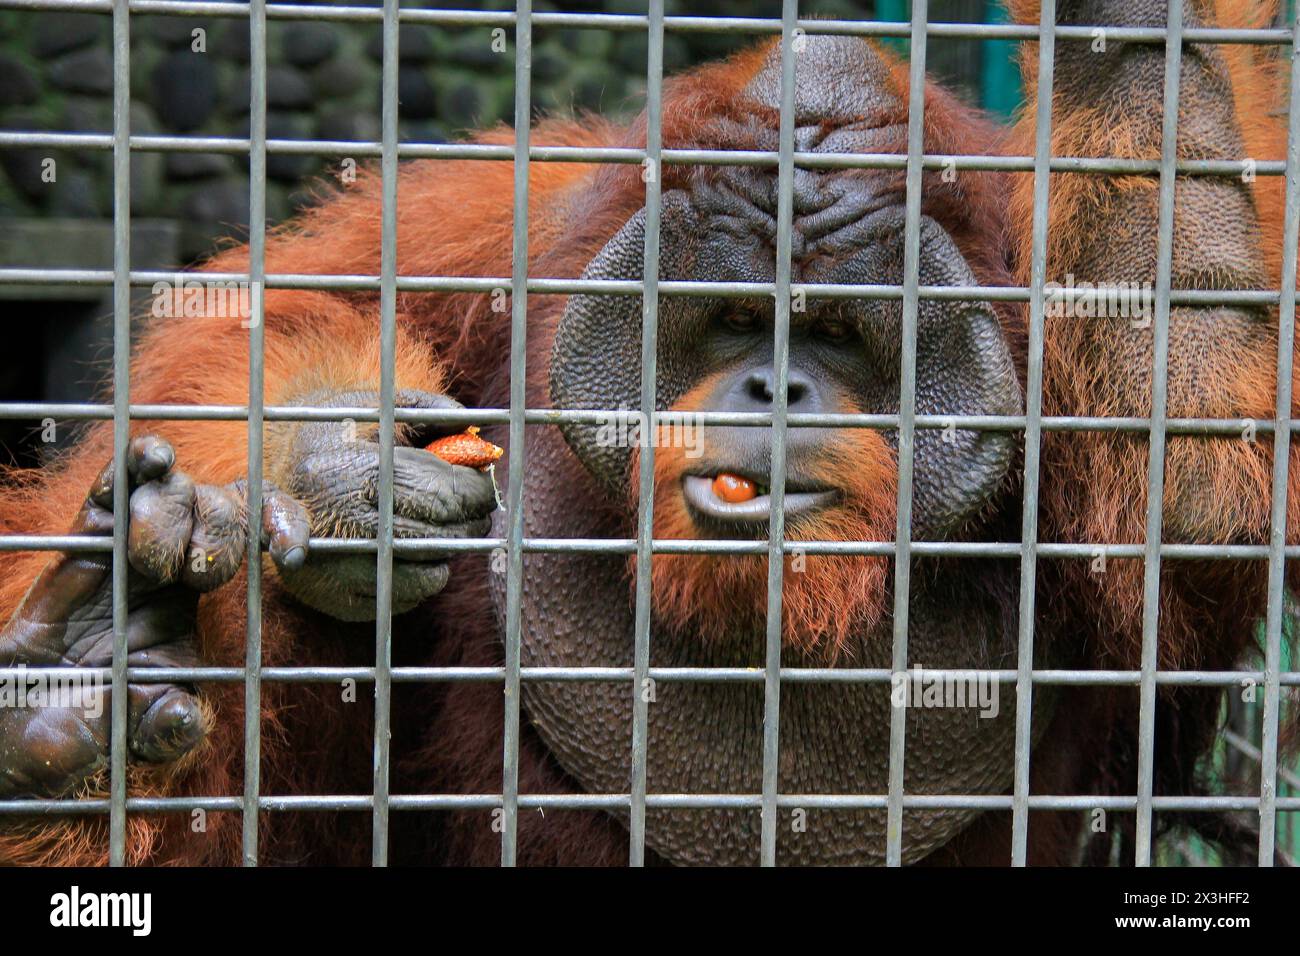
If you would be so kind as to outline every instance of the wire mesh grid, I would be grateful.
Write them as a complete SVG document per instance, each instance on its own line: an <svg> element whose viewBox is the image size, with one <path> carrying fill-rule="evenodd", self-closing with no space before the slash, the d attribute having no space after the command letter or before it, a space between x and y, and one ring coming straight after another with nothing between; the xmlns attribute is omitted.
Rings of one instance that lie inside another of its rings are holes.
<svg viewBox="0 0 1300 956"><path fill-rule="evenodd" d="M1283 668L1284 561L1300 554L1284 541L1300 199L1300 69L1291 58L1287 159L1257 162L1258 175L1285 177L1284 259L1280 290L1207 291L1171 289L1175 176L1240 176L1239 162L1179 159L1175 151L1182 49L1188 43L1296 45L1298 29L1185 29L1182 0L1170 0L1166 28L1107 28L1111 40L1164 45L1163 126L1160 160L1052 156L1050 103L1056 38L1091 38L1092 27L1057 26L1054 0L1043 0L1039 25L929 23L926 0L913 0L910 23L799 19L797 0L783 0L780 20L665 16L663 0L650 0L647 15L536 13L522 0L514 12L401 9L397 0L375 7L135 0L0 0L0 9L96 11L113 18L113 133L0 131L0 149L47 146L113 152L114 250L112 270L1 268L0 284L112 286L113 304L113 404L3 403L0 418L112 419L116 514L127 513L126 449L132 420L247 421L249 514L261 513L263 424L278 421L378 421L380 429L379 531L375 539L312 539L314 552L374 554L379 565L374 667L263 667L260 542L250 534L245 667L146 668L127 665L126 523L116 522L112 538L15 535L0 538L0 549L113 553L113 619L111 785L108 799L0 800L0 814L108 814L111 863L127 859L127 814L205 810L242 813L244 863L258 863L259 812L370 810L375 865L387 863L390 811L501 808L501 863L514 864L520 809L585 808L627 812L631 864L645 862L647 808L751 808L761 812L761 863L776 863L778 810L793 807L887 811L886 863L902 863L904 810L946 808L1012 811L1012 863L1026 864L1029 810L1108 810L1136 813L1135 863L1152 863L1154 811L1240 810L1259 814L1259 864L1272 865L1280 815L1300 812L1295 773L1278 766L1281 689L1300 686L1300 671ZM771 414L700 412L700 424L772 428L771 530L767 541L667 540L653 538L653 442L642 453L635 539L536 538L525 535L523 485L526 426L603 422L612 410L528 408L525 387L528 296L574 294L643 296L641 408L655 409L659 296L773 297L775 304L775 396ZM910 559L937 556L1018 559L1020 572L1017 667L983 672L988 679L1016 687L1014 783L1011 794L922 795L905 793L906 723L901 707L891 710L886 794L786 794L778 791L780 689L799 682L887 683L908 668ZM206 152L248 156L251 189L248 273L205 273L207 280L252 282L247 405L139 405L130 403L130 290L171 276L131 268L130 160L133 152ZM529 166L535 162L775 166L778 202L775 283L659 280L660 183L646 179L645 273L641 282L528 276ZM1052 172L1159 176L1159 208L1152 407L1150 418L1042 415L1049 176ZM248 138L134 135L130 127L130 34L133 18L163 13L247 19L251 27L251 120ZM266 273L266 158L277 153L379 158L382 175L382 250L380 275L291 275ZM668 30L780 36L780 126L777 152L665 149L661 142L664 34ZM383 34L382 133L380 142L268 139L267 132L267 20L379 22ZM398 24L513 28L515 53L514 145L398 143ZM380 408L269 406L264 403L263 289L379 290L381 375ZM531 35L535 26L647 33L646 149L532 146ZM427 411L395 407L396 296L405 292L491 292L504 286L511 291L510 408ZM413 158L514 162L513 269L508 278L397 275L398 161ZM245 686L244 793L202 797L129 797L127 790L127 681L237 682ZM910 47L907 154L812 154L794 149L795 41L808 34L906 38ZM508 424L510 454L505 538L393 539L394 435L396 422ZM393 556L434 545L450 553L506 551L507 560L503 667L393 667L391 653ZM769 561L765 667L651 667L651 565L654 554L764 554ZM927 155L923 149L926 43L931 36L1026 40L1039 46L1033 156ZM820 285L791 281L794 169L893 168L906 172L905 257L902 285ZM902 300L902 385L898 414L808 414L787 411L791 302L793 297ZM570 551L636 556L634 659L632 667L523 667L520 658L523 555ZM647 793L648 703L637 691L648 680L763 685L762 788L753 794ZM920 282L921 172L943 169L1034 173L1030 286L928 286ZM789 542L783 537L787 428L828 426L898 431L897 531L893 542ZM261 689L264 682L321 683L350 679L376 687L371 795L274 796L261 793ZM892 668L793 668L781 665L782 557L801 552L894 557ZM1028 302L1030 321L1024 416L927 415L916 412L917 318L922 300ZM631 775L627 794L521 794L519 790L521 683L528 681L627 681L633 694ZM455 795L389 793L392 685L460 681L501 683L505 710L501 794ZM1170 308L1204 304L1276 306L1280 314L1275 418L1252 421L1166 417ZM912 541L913 454L916 429L953 428L1024 433L1022 537L1018 542ZM1171 544L1160 541L1167 435L1238 435L1245 425L1273 438L1272 534L1268 545ZM1038 558L1094 558L1141 559L1145 567L1140 670L1034 669L1034 602ZM1145 544L1038 542L1039 449L1044 431L1147 434L1149 439ZM1161 562L1202 559L1269 562L1263 668L1213 672L1161 670L1156 662ZM1138 781L1133 796L1030 795L1031 705L1035 686L1134 686L1140 695ZM1223 739L1233 758L1257 764L1258 795L1163 796L1152 793L1157 686L1234 687L1245 680L1264 688L1259 738L1251 741L1239 714Z"/></svg>

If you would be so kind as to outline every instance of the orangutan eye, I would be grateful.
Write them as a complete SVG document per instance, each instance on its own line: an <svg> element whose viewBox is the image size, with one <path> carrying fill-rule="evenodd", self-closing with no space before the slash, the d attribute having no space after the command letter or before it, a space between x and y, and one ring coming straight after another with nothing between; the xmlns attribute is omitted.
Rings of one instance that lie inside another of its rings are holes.
<svg viewBox="0 0 1300 956"><path fill-rule="evenodd" d="M733 332L744 333L753 332L757 326L757 320L753 314L742 311L726 313L722 318L724 326Z"/></svg>
<svg viewBox="0 0 1300 956"><path fill-rule="evenodd" d="M815 332L818 337L833 343L842 343L851 339L855 331L846 323L835 319L818 323Z"/></svg>

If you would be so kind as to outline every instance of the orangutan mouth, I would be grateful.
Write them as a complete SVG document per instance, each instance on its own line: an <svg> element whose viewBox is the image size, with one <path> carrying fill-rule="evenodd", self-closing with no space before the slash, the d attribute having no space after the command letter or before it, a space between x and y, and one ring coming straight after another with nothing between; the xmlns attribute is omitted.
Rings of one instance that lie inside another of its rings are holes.
<svg viewBox="0 0 1300 956"><path fill-rule="evenodd" d="M717 489L718 476L686 475L683 480L683 495L694 514L713 521L752 524L765 523L771 518L771 495L766 485L753 481L753 495L743 500L726 500ZM787 518L805 516L828 506L838 497L836 490L822 488L806 488L795 485L787 485L784 498L784 510Z"/></svg>

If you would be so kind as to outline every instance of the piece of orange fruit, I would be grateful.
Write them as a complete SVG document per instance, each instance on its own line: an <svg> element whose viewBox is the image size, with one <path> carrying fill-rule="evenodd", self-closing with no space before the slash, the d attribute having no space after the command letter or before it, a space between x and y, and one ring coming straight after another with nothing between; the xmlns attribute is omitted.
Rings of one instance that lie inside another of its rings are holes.
<svg viewBox="0 0 1300 956"><path fill-rule="evenodd" d="M486 469L503 455L503 449L479 437L479 427L471 426L465 432L438 438L424 448L450 464L481 469Z"/></svg>

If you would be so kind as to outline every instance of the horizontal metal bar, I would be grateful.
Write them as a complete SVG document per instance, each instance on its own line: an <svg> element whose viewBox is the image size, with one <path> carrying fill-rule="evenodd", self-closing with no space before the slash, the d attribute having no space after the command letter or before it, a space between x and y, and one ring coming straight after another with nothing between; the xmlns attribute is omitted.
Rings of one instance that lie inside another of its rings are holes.
<svg viewBox="0 0 1300 956"><path fill-rule="evenodd" d="M128 146L134 151L247 154L252 145L247 138L162 136L131 136ZM256 796L255 805L266 812L372 811L377 801L369 795ZM0 148L113 149L115 137L107 134L0 131ZM378 680L377 667L284 667L259 669L260 681L295 683ZM125 805L130 812L247 811L244 798L220 797L129 797ZM513 146L410 143L396 149L401 157L499 161L517 158ZM661 161L679 165L777 166L777 152L664 149ZM0 284L112 285L112 270L0 269ZM249 4L182 0L132 0L131 13L246 18ZM0 419L57 417L75 420L112 419L113 406L96 404L0 403ZM628 809L633 799L628 794L520 794L520 809ZM1264 435L1279 430L1274 420L1179 419L1153 425L1168 434L1239 436L1247 428ZM526 150L531 161L640 164L644 150L540 146ZM402 22L442 26L513 26L517 17L508 11L402 10ZM129 408L131 419L247 421L249 407L136 405ZM379 22L381 8L270 4L264 8L269 19ZM1026 672L1035 684L1139 687L1142 671L1041 670ZM1055 157L1049 164L1053 172L1158 175L1160 161L1093 157ZM135 682L240 682L246 678L245 668L154 668L127 668L126 677ZM394 795L385 801L395 810L487 809L504 806L500 794L440 795ZM1150 550L1163 559L1267 560L1268 546L1158 544ZM500 667L452 668L393 668L390 679L400 682L500 682L511 676ZM781 682L887 684L895 675L888 669L779 668ZM649 24L645 16L539 13L530 17L533 26L641 31ZM631 667L522 667L517 672L521 681L631 681L637 674ZM682 32L780 33L779 19L668 17L664 27ZM1010 559L1020 557L1019 542L920 542L909 545L916 555ZM762 794L647 794L644 805L657 808L759 808ZM271 140L265 151L291 155L380 156L381 143L314 140ZM1171 305L1278 305L1280 292L1265 290L1187 290L1170 294ZM795 164L810 169L905 168L905 154L795 154ZM646 674L657 681L763 683L761 668L649 668ZM1147 677L1162 685L1228 687L1269 677L1264 671L1156 671ZM921 167L1013 172L1033 169L1030 156L925 155ZM526 288L540 294L640 295L641 282L531 279ZM486 292L507 287L510 279L398 276L399 292ZM634 553L632 539L524 539L521 550L534 553ZM0 550L110 551L111 539L70 536L13 536L0 539ZM1011 795L902 795L906 809L1011 809ZM659 292L668 296L770 297L775 284L663 282ZM887 795L776 795L778 807L885 810ZM1155 810L1259 810L1260 797L1231 795L1210 797L1156 797L1145 803ZM926 36L1038 39L1038 27L1004 24L925 24ZM1082 417L1043 419L1044 430L1143 433L1153 429L1152 419ZM1142 558L1143 544L1035 544L1042 558ZM264 287L378 291L378 276L270 276ZM1024 416L917 416L916 427L1016 431L1026 429ZM908 23L806 20L799 23L806 33L907 37ZM109 813L109 800L0 800L0 813ZM1137 809L1139 797L1057 796L1028 796L1034 810ZM1288 45L1291 30L1181 30L1183 41ZM920 299L1027 302L1028 288L920 287ZM652 553L766 553L766 541L652 541ZM509 422L509 412L496 409L430 412L396 409L396 421L487 424ZM789 426L898 429L898 415L790 415ZM379 421L379 409L267 408L266 420ZM895 542L793 542L784 542L783 553L895 555ZM792 291L814 298L900 299L902 286L793 286ZM478 553L506 546L505 539L398 539L395 554L436 546L450 553ZM112 12L112 0L0 0L0 9ZM533 409L523 412L527 424L604 423L610 411ZM1174 165L1180 175L1236 176L1243 172L1243 163L1226 160L1184 160ZM0 668L0 679L35 674L111 678L111 668ZM375 553L376 540L312 539L311 548L324 553ZM708 413L691 419L700 424L771 426L772 415ZM1106 27L1107 40L1163 44L1165 29ZM974 675L1006 685L1017 681L1016 670L934 669L927 676ZM135 272L126 281L136 286L175 279L175 273ZM1092 40L1093 26L1056 27L1057 38ZM248 275L185 273L186 280L248 281ZM1280 175L1286 167L1279 159L1254 163L1256 175ZM1300 796L1276 799L1277 811L1300 812ZM1300 687L1300 672L1283 672L1278 684ZM1251 744L1228 731L1229 744L1243 750ZM1287 558L1300 558L1300 545L1282 550Z"/></svg>
<svg viewBox="0 0 1300 956"><path fill-rule="evenodd" d="M90 553L111 551L111 538L70 535L0 535L0 551L50 551ZM632 554L637 549L634 538L523 538L523 551L530 553L562 553ZM1020 557L1019 542L932 541L911 543L917 556L1007 559ZM1158 547L1162 557L1177 560L1268 560L1268 545L1193 544L1163 543ZM654 554L766 554L767 548L763 541L712 539L655 539L652 544ZM1036 544L1037 553L1044 558L1073 559L1141 559L1144 553L1143 544L1046 543ZM827 555L894 556L896 543L889 541L790 541L783 542L784 554ZM400 538L394 542L395 554L436 549L450 553L483 553L506 547L505 538L433 538ZM311 538L308 548L322 554L368 554L377 552L377 539L355 538ZM1300 558L1300 544L1284 548L1286 558Z"/></svg>
<svg viewBox="0 0 1300 956"><path fill-rule="evenodd" d="M257 799L260 810L270 812L328 812L372 810L373 798L369 795L261 796ZM519 794L518 805L521 809L554 810L613 810L629 808L631 799L629 794ZM392 810L417 811L440 811L464 809L494 809L503 806L500 794L438 795L397 794L388 798ZM761 794L646 794L646 807L664 809L741 809L761 807ZM108 813L108 799L28 799L0 801L0 815L91 815ZM192 797L130 797L125 804L129 812L188 812L199 808L215 812L237 812L243 807L241 798L196 796ZM886 795L822 794L777 794L777 806L786 809L858 810L886 808ZM1133 810L1137 803L1136 796L1029 795L1029 809L1046 811ZM903 807L909 809L962 809L1003 810L1011 808L1011 795L967 794L940 795L904 794ZM1158 796L1152 799L1153 809L1162 811L1208 812L1258 809L1259 797L1227 795L1223 796ZM1300 811L1300 797L1284 797L1276 800L1278 811Z"/></svg>
<svg viewBox="0 0 1300 956"><path fill-rule="evenodd" d="M597 29L624 32L646 32L650 19L644 15L535 12L529 18L534 28ZM134 15L176 15L221 18L248 18L249 4L190 0L131 0L129 10ZM780 19L666 16L662 22L667 31L734 34L780 34ZM315 6L271 3L265 7L268 20L311 20L345 22L381 22L382 8L361 6ZM436 26L513 26L517 21L514 13L464 10L401 9L400 22ZM800 19L797 27L808 34L907 38L911 31L907 22ZM988 24L955 22L925 24L926 36L954 38L1038 40L1038 27L1005 23ZM1291 31L1280 29L1253 29L1196 28L1182 31L1184 42L1289 45L1292 41ZM112 0L0 0L0 9L65 11L110 13ZM1166 31L1161 28L1105 27L1108 42L1164 43ZM1059 25L1054 30L1056 38L1093 40L1095 26Z"/></svg>
<svg viewBox="0 0 1300 956"><path fill-rule="evenodd" d="M112 405L90 403L0 402L0 420L106 420L112 418ZM164 405L142 404L129 406L131 420L220 421L247 421L248 406L222 405ZM1270 419L1185 418L1167 420L1166 433L1240 438L1248 428L1259 434L1272 434L1277 423ZM398 408L394 418L400 422L431 424L503 424L509 421L508 409L468 408L437 410ZM265 406L266 421L379 421L378 408L325 406ZM1042 418L1043 430L1065 432L1147 432L1151 427L1151 419L1128 417L1059 416ZM839 427L890 430L898 428L898 415L861 413L789 413L791 427ZM1026 426L1025 416L917 415L917 428L992 431L1022 431ZM632 414L636 409L611 410L538 408L525 410L524 421L532 425L607 424L612 416ZM690 412L689 421L692 426L731 426L770 427L772 414L757 412ZM664 421L679 413L659 412Z"/></svg>
<svg viewBox="0 0 1300 956"><path fill-rule="evenodd" d="M243 667L128 667L128 678L134 683L164 683L187 682L229 683L243 681ZM673 683L763 683L762 668L730 667L651 667L647 673L654 681ZM391 679L404 683L494 683L505 677L504 667L394 667ZM632 667L553 666L520 668L522 680L538 682L601 683L630 681L636 677ZM261 672L263 681L303 684L339 683L345 680L372 682L376 675L375 667L307 667L264 667ZM814 684L875 684L892 682L893 671L879 668L782 668L778 675L783 682ZM1138 686L1141 671L1040 669L1029 672L1035 684L1055 686ZM1264 682L1265 671L1234 670L1230 671L1157 671L1156 682L1171 686L1225 687L1242 685L1245 681ZM19 680L37 675L47 680L108 678L109 667L0 667L0 680ZM1015 685L1018 672L1012 669L926 668L923 673L928 680L976 678L999 684ZM1300 671L1281 671L1282 686L1300 686Z"/></svg>
<svg viewBox="0 0 1300 956"><path fill-rule="evenodd" d="M99 269L0 268L0 285L111 285L112 271ZM526 289L533 294L642 296L643 288L641 280L529 278ZM767 298L775 294L775 283L662 280L658 287L661 294L672 297ZM269 289L303 289L347 292L378 291L380 278L370 275L267 274L262 284ZM1172 305L1189 306L1224 305L1249 306L1278 305L1281 290L1172 290ZM397 276L397 289L409 292L493 292L511 287L507 278L490 277ZM1028 287L940 286L919 286L920 298L941 301L1028 301ZM901 285L794 284L791 293L815 299L849 299L892 300L901 299ZM132 271L129 278L132 286L172 285L178 278L185 283L251 282L249 273Z"/></svg>
<svg viewBox="0 0 1300 956"><path fill-rule="evenodd" d="M79 150L111 150L114 142L110 134L32 130L0 130L0 149L39 148ZM251 141L236 137L194 137L174 135L143 134L130 137L130 149L141 152L162 152L247 154ZM513 161L513 146L469 143L409 143L396 146L401 159ZM642 165L647 158L646 151L637 148L542 146L529 147L529 161ZM380 157L383 144L370 140L268 139L267 153L332 157ZM778 154L772 151L665 149L661 154L663 165L776 167ZM1116 157L1055 157L1048 162L1052 172L1122 175L1159 175L1159 161ZM795 166L811 169L904 169L907 156L894 153L837 153L795 152ZM1032 157L1011 155L997 156L970 154L925 154L921 160L923 169L1010 172L1032 171ZM1182 175L1238 177L1247 169L1242 160L1187 159L1176 163L1176 171ZM1251 172L1256 175L1277 176L1285 173L1285 160L1252 158Z"/></svg>

